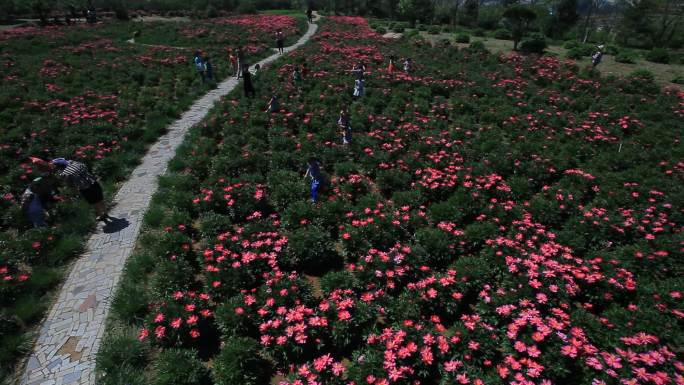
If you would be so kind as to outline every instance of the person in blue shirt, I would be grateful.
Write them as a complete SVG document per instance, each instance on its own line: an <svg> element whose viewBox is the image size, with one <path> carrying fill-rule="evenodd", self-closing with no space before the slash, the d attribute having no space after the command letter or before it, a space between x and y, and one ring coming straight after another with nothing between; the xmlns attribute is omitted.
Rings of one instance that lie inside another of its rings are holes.
<svg viewBox="0 0 684 385"><path fill-rule="evenodd" d="M34 228L45 227L48 225L45 221L47 206L55 201L55 195L53 190L44 179L40 177L33 180L23 193L21 199L21 206L28 220L32 223Z"/></svg>
<svg viewBox="0 0 684 385"><path fill-rule="evenodd" d="M196 70L200 76L203 82L205 82L205 70L204 63L202 58L201 53L198 49L194 55L193 60Z"/></svg>
<svg viewBox="0 0 684 385"><path fill-rule="evenodd" d="M307 166L307 170L304 178L311 177L311 197L312 203L317 203L318 199L318 191L321 185L322 181L321 167L319 162L313 157L308 159Z"/></svg>

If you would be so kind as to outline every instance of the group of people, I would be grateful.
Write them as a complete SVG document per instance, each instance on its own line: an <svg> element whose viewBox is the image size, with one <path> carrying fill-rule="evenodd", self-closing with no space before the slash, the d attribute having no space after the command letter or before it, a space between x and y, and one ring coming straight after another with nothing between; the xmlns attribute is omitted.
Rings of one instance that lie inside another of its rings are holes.
<svg viewBox="0 0 684 385"><path fill-rule="evenodd" d="M208 81L213 81L214 77L213 72L213 66L211 62L210 57L206 54L203 55L201 51L197 50L194 55L193 60L196 70L201 78L203 83L205 83Z"/></svg>
<svg viewBox="0 0 684 385"><path fill-rule="evenodd" d="M64 158L56 158L49 162L43 160L39 158L31 158L32 163L37 167L41 175L33 179L22 195L21 200L21 207L27 219L36 228L48 226L46 220L48 211L59 201L58 188L62 182L78 190L83 199L94 207L99 220L107 222L113 219L106 212L103 189L96 176L91 173L85 164L74 160L68 160Z"/></svg>

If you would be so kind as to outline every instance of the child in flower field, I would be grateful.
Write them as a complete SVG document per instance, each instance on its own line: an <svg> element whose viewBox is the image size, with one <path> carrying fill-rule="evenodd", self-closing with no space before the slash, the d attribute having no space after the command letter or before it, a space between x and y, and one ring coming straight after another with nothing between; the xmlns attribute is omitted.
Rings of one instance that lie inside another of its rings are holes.
<svg viewBox="0 0 684 385"><path fill-rule="evenodd" d="M26 215L28 220L32 223L34 228L44 227L48 226L45 221L46 211L51 203L56 202L54 189L49 184L49 182L41 177L34 179L24 192L21 199L21 206Z"/></svg>
<svg viewBox="0 0 684 385"><path fill-rule="evenodd" d="M275 113L279 111L279 105L278 98L276 93L273 93L270 100L269 99L268 107L267 111L270 113Z"/></svg>
<svg viewBox="0 0 684 385"><path fill-rule="evenodd" d="M245 63L242 71L244 92L246 97L254 97L256 94L252 81L252 76L249 70L249 66Z"/></svg>
<svg viewBox="0 0 684 385"><path fill-rule="evenodd" d="M282 31L282 30L278 29L275 36L276 38L276 42L279 53L280 54L282 55L284 52L284 35Z"/></svg>
<svg viewBox="0 0 684 385"><path fill-rule="evenodd" d="M393 73L395 68L394 64L394 60L395 60L394 56L390 56L389 59L388 72L391 76Z"/></svg>
<svg viewBox="0 0 684 385"><path fill-rule="evenodd" d="M352 128L351 128L349 112L347 107L345 107L340 111L340 115L338 119L338 127L340 128L342 137L342 141L344 145L350 144L352 137Z"/></svg>
<svg viewBox="0 0 684 385"><path fill-rule="evenodd" d="M213 67L211 63L210 58L209 56L205 56L203 61L204 63L204 74L203 81L210 80L208 81L213 81Z"/></svg>
<svg viewBox="0 0 684 385"><path fill-rule="evenodd" d="M196 68L196 70L200 76L203 82L205 81L205 70L201 52L198 50L194 53L193 62Z"/></svg>
<svg viewBox="0 0 684 385"><path fill-rule="evenodd" d="M356 79L355 81L355 85L353 95L356 98L362 97L364 94L364 80L362 79Z"/></svg>
<svg viewBox="0 0 684 385"><path fill-rule="evenodd" d="M104 202L104 197L102 188L96 177L88 170L87 166L82 163L72 160L67 160L63 158L52 159L51 164L58 169L57 176L61 178L66 182L76 188L84 199L90 204L94 206L99 220L106 221L113 219L106 214L106 208Z"/></svg>
<svg viewBox="0 0 684 385"><path fill-rule="evenodd" d="M311 195L312 203L317 203L318 199L318 191L322 183L321 167L319 162L313 157L308 159L307 166L307 170L304 178L311 177Z"/></svg>

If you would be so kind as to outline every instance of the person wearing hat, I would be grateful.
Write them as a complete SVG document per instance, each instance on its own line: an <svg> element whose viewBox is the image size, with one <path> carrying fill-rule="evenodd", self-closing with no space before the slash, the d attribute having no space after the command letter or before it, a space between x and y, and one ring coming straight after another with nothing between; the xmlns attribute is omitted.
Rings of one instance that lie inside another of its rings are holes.
<svg viewBox="0 0 684 385"><path fill-rule="evenodd" d="M32 223L34 228L46 227L47 223L45 222L46 210L50 204L56 201L54 192L46 181L41 176L33 180L23 193L21 199L21 207L25 214L28 220Z"/></svg>
<svg viewBox="0 0 684 385"><path fill-rule="evenodd" d="M85 164L72 160L67 160L63 158L58 158L51 161L51 164L58 169L57 175L68 184L76 188L85 200L94 207L99 220L103 221L107 221L112 219L106 212L102 187L95 176L90 172Z"/></svg>

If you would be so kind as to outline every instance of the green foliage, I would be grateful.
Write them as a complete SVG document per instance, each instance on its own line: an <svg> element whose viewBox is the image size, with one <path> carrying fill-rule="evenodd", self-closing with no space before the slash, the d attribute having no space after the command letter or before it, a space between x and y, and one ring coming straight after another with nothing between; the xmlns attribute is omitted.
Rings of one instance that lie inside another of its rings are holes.
<svg viewBox="0 0 684 385"><path fill-rule="evenodd" d="M533 53L542 54L547 47L546 38L541 34L533 34L521 40L520 46L520 50L527 53Z"/></svg>
<svg viewBox="0 0 684 385"><path fill-rule="evenodd" d="M146 366L148 362L149 346L138 340L134 329L118 329L104 339L97 356L97 371L108 374L102 378L102 383L106 385L118 385L126 383L133 384L146 384L143 370Z"/></svg>
<svg viewBox="0 0 684 385"><path fill-rule="evenodd" d="M291 267L309 272L323 272L340 265L341 261L339 255L335 252L329 232L317 226L309 226L296 230L290 234L289 239L287 253L287 259L282 261Z"/></svg>
<svg viewBox="0 0 684 385"><path fill-rule="evenodd" d="M261 385L269 382L271 370L269 362L259 356L259 343L254 339L243 337L237 337L229 339L214 361L214 365L212 373L215 385L232 385L236 384L249 385Z"/></svg>
<svg viewBox="0 0 684 385"><path fill-rule="evenodd" d="M437 26L430 26L427 31L429 35L430 34L435 35L440 33L441 32L439 27Z"/></svg>
<svg viewBox="0 0 684 385"><path fill-rule="evenodd" d="M512 36L511 32L507 29L497 29L494 33L494 38L502 40L511 40Z"/></svg>
<svg viewBox="0 0 684 385"><path fill-rule="evenodd" d="M153 366L152 385L202 385L208 383L209 379L209 372L198 358L195 350L181 349L164 349L156 358Z"/></svg>
<svg viewBox="0 0 684 385"><path fill-rule="evenodd" d="M662 63L667 64L670 60L670 55L667 49L659 48L655 48L650 51L646 53L645 58L649 61L657 63Z"/></svg>
<svg viewBox="0 0 684 385"><path fill-rule="evenodd" d="M634 51L628 50L621 50L615 57L615 61L621 63L633 64L635 63L637 59L637 55Z"/></svg>
<svg viewBox="0 0 684 385"><path fill-rule="evenodd" d="M466 33L461 33L456 36L456 41L459 43L469 43L470 41L470 35L469 35Z"/></svg>

